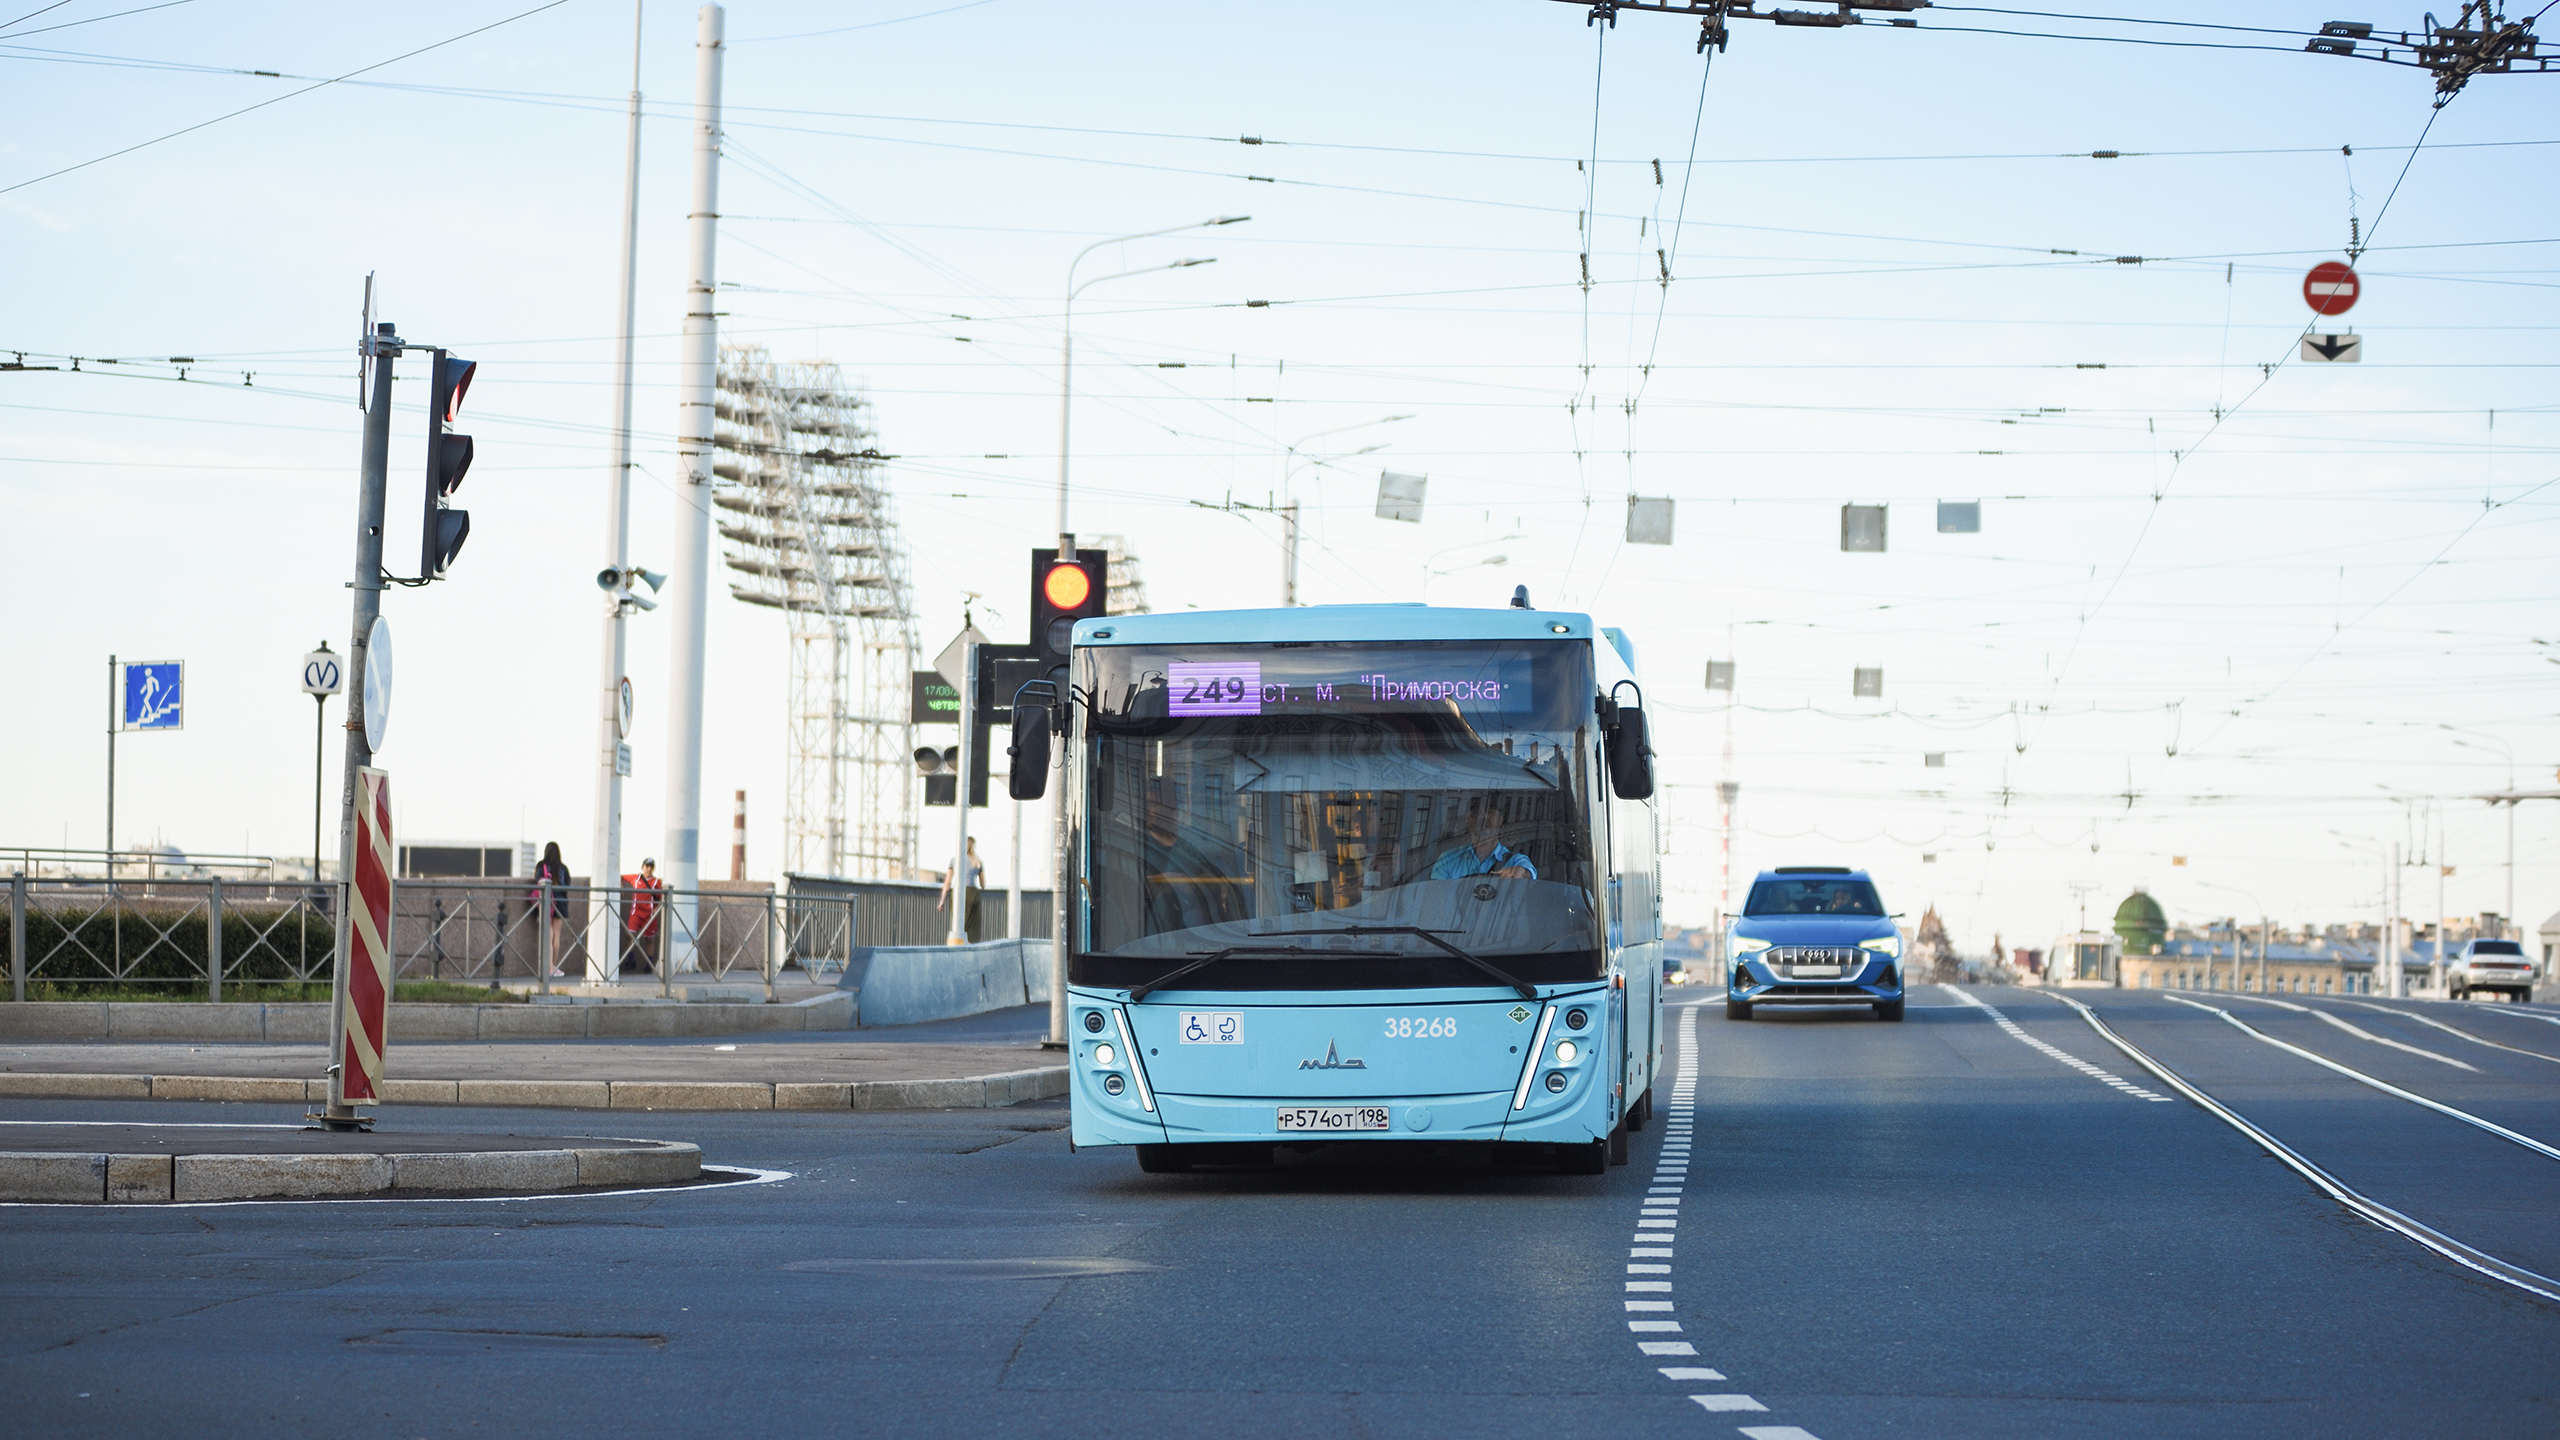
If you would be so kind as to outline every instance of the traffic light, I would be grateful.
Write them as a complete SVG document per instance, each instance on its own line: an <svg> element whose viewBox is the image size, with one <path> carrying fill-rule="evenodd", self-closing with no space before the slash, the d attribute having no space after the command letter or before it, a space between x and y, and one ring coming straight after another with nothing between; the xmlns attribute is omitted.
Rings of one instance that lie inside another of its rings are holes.
<svg viewBox="0 0 2560 1440"><path fill-rule="evenodd" d="M468 512L448 508L447 499L461 483L473 459L473 438L449 432L475 371L476 363L458 359L440 349L433 352L420 577L431 579L443 574L458 554L469 532Z"/></svg>
<svg viewBox="0 0 2560 1440"><path fill-rule="evenodd" d="M1030 645L1045 669L1066 664L1075 621L1105 616L1107 597L1107 551L1077 549L1074 558L1062 560L1055 549L1032 550Z"/></svg>

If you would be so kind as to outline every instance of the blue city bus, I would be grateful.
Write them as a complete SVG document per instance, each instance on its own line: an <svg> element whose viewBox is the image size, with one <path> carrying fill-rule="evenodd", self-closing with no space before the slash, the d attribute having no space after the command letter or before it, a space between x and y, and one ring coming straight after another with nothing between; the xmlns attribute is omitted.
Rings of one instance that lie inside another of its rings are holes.
<svg viewBox="0 0 2560 1440"><path fill-rule="evenodd" d="M1524 595L1504 611L1365 605L1113 617L1076 623L1065 692L1017 696L1013 794L1041 793L1050 735L1062 736L1069 843L1067 958L1072 1135L1076 1147L1132 1146L1146 1172L1274 1160L1277 1145L1450 1141L1496 1158L1593 1175L1624 1159L1627 1132L1646 1123L1662 1045L1661 916L1652 758L1630 644L1582 614L1527 609Z"/></svg>

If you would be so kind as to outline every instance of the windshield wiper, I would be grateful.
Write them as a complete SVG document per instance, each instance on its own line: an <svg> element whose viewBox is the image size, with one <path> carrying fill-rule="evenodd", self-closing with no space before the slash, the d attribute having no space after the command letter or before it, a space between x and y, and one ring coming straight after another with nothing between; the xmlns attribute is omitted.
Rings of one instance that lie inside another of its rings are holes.
<svg viewBox="0 0 2560 1440"><path fill-rule="evenodd" d="M1439 938L1443 932L1412 926L1350 926L1315 930L1267 932L1270 939L1349 935L1411 935L1468 964L1516 991L1523 999L1538 1000L1536 989L1487 961ZM1213 963L1240 955L1346 955L1360 952L1341 952L1294 945L1243 944L1199 954L1197 958L1129 992L1133 1004L1176 980Z"/></svg>
<svg viewBox="0 0 2560 1440"><path fill-rule="evenodd" d="M1461 931L1441 931L1412 926L1356 926L1350 926L1306 931L1270 932L1276 936L1377 935L1411 935L1472 966L1518 992L1525 999L1538 999L1534 988L1487 961L1439 938L1443 933L1465 933Z"/></svg>
<svg viewBox="0 0 2560 1440"><path fill-rule="evenodd" d="M1327 953L1307 947L1286 945L1259 945L1247 944L1227 947L1211 952L1190 952L1198 957L1142 985L1133 988L1129 994L1130 1004L1142 1001L1147 995L1165 987L1180 978L1211 964L1243 954L1289 955ZM1285 932L1290 933L1323 933L1319 932Z"/></svg>

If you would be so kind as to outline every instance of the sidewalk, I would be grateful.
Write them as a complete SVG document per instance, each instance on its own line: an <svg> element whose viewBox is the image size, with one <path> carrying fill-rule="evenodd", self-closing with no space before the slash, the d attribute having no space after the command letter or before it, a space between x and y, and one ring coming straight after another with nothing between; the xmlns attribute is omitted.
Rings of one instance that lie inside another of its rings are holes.
<svg viewBox="0 0 2560 1440"><path fill-rule="evenodd" d="M1025 1006L962 1019L886 1030L793 1032L645 1040L402 1041L394 1027L384 1087L385 1104L513 1105L579 1109L706 1110L870 1110L998 1107L1066 1093L1064 1057L1038 1048L1046 1006ZM326 1098L326 1044L196 1044L108 1041L0 1044L0 1097L318 1101Z"/></svg>

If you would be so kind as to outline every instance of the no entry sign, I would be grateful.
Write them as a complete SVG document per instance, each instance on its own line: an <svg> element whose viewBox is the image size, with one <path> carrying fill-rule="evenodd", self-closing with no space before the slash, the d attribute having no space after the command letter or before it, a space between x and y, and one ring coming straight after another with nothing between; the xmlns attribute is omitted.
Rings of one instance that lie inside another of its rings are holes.
<svg viewBox="0 0 2560 1440"><path fill-rule="evenodd" d="M2303 283L2304 300L2315 313L2325 316L2341 315L2352 308L2360 293L2360 279L2346 263L2331 261L2315 266L2307 275Z"/></svg>

